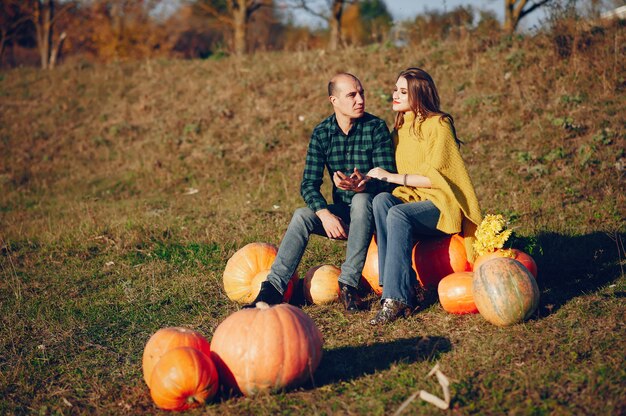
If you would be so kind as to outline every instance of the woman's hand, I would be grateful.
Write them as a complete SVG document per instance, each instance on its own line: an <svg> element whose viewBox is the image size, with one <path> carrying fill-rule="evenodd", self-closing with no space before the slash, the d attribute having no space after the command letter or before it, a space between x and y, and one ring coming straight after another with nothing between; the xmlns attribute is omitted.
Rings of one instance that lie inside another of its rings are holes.
<svg viewBox="0 0 626 416"><path fill-rule="evenodd" d="M383 181L389 181L389 176L390 178L391 173L384 169L379 167L378 167L371 169L367 174L368 177L377 179Z"/></svg>

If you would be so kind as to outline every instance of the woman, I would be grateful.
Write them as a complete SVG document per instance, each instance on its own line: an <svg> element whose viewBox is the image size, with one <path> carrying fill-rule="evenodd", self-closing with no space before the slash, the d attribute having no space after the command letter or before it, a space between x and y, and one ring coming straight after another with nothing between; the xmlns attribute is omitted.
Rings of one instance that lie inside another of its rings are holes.
<svg viewBox="0 0 626 416"><path fill-rule="evenodd" d="M472 245L474 233L482 218L476 195L459 150L460 142L456 137L452 116L440 110L440 101L435 84L429 74L418 68L409 68L399 74L393 94L393 110L397 112L393 134L398 174L391 173L379 167L370 170L366 176L399 184L391 193L381 193L374 198L373 205L379 255L380 284L383 288L381 309L369 323L375 325L387 323L401 316L406 318L417 305L416 298L417 279L411 264L412 246L421 237L443 236L463 232L468 258L473 258Z"/></svg>

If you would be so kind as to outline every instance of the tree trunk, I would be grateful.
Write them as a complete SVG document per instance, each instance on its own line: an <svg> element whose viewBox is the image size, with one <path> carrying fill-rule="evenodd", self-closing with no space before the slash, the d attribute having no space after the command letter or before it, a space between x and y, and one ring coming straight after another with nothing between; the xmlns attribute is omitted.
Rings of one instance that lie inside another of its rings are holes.
<svg viewBox="0 0 626 416"><path fill-rule="evenodd" d="M62 47L63 42L66 37L66 32L62 32L57 42L56 46L52 49L50 57L49 65L49 69L54 69L55 66Z"/></svg>
<svg viewBox="0 0 626 416"><path fill-rule="evenodd" d="M329 48L332 52L338 49L341 41L341 19L343 11L344 0L334 0L332 7L332 10L329 22L329 27L330 31L329 36Z"/></svg>
<svg viewBox="0 0 626 416"><path fill-rule="evenodd" d="M34 22L36 28L37 44L39 51L42 70L49 68L50 55L52 43L53 29L52 23L54 15L54 4L53 0L35 1Z"/></svg>
<svg viewBox="0 0 626 416"><path fill-rule="evenodd" d="M0 67L1 67L3 62L4 54L6 47L6 33L3 29L0 34L1 38L0 43Z"/></svg>
<svg viewBox="0 0 626 416"><path fill-rule="evenodd" d="M237 6L233 8L233 20L234 42L233 47L235 55L240 56L244 55L246 52L246 43L247 21L247 10L245 2L239 2Z"/></svg>
<svg viewBox="0 0 626 416"><path fill-rule="evenodd" d="M505 0L505 18L503 27L506 33L510 34L514 33L519 23L521 16L521 11L526 3L527 0ZM520 4L516 8L516 3L519 1Z"/></svg>

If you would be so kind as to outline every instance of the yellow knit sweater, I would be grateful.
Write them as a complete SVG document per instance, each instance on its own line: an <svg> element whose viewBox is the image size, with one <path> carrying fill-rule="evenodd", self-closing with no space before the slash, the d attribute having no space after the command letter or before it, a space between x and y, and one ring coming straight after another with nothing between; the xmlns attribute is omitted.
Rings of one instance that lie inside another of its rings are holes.
<svg viewBox="0 0 626 416"><path fill-rule="evenodd" d="M471 262L474 258L473 244L476 229L483 219L474 188L455 140L449 120L438 116L432 116L421 122L416 122L414 131L412 126L415 115L411 111L404 114L404 125L393 133L398 174L416 174L428 177L432 184L432 188L418 188L407 186L400 186L394 189L393 195L406 202L429 200L441 211L437 229L449 234L463 232L467 254Z"/></svg>

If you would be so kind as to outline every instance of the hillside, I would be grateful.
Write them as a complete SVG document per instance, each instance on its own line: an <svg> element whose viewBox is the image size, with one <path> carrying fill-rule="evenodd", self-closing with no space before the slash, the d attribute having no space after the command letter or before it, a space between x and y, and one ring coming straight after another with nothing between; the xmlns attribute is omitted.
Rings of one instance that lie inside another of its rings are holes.
<svg viewBox="0 0 626 416"><path fill-rule="evenodd" d="M0 290L2 325L0 332L0 413L150 413L154 411L140 373L140 353L149 335L165 325L192 326L210 335L219 321L238 308L222 294L221 273L233 251L253 240L278 244L294 209L303 205L298 189L311 128L331 112L325 92L328 79L337 71L351 71L364 82L367 110L392 124L391 93L398 71L416 65L430 72L439 87L443 109L454 116L464 155L484 213L503 213L516 231L515 244L534 255L540 268L541 308L533 321L506 331L487 325L479 316L452 318L435 305L420 315L373 334L364 315L345 319L339 306L306 308L324 333L326 354L313 388L256 399L226 399L204 410L218 414L270 414L308 411L313 413L380 414L393 412L413 391L424 386L426 373L437 360L453 382L453 405L460 414L618 414L626 411L623 399L624 367L624 271L626 135L626 79L624 25L582 29L560 36L547 33L529 37L486 39L471 36L445 41L429 41L405 50L379 45L339 52L268 53L213 60L120 62L102 66L79 61L50 72L24 68L0 72ZM344 245L315 238L299 269L301 277L313 265L342 262ZM426 414L433 409L415 402L413 411Z"/></svg>

